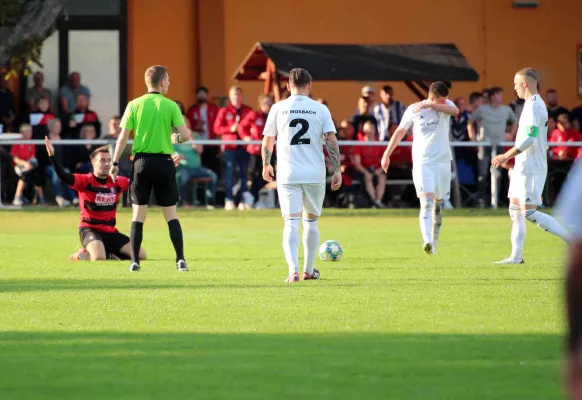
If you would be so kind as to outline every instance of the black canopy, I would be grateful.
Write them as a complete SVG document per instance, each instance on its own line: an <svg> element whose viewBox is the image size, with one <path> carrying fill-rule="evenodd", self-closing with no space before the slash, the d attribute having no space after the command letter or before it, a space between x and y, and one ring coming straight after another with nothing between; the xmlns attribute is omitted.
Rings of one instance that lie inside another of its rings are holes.
<svg viewBox="0 0 582 400"><path fill-rule="evenodd" d="M269 59L279 76L285 76L293 68L300 67L308 70L314 79L320 81L477 81L479 76L454 44L375 45L315 44L257 43L233 76L237 80L264 80Z"/></svg>

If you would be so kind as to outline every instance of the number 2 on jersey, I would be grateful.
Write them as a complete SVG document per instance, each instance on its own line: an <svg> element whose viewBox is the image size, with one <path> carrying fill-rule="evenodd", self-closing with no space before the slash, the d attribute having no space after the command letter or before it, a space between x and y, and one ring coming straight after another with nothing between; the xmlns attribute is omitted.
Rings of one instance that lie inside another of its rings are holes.
<svg viewBox="0 0 582 400"><path fill-rule="evenodd" d="M301 138L307 132L309 128L309 124L307 120L301 118L297 118L290 121L289 127L294 128L298 126L296 125L301 125L300 130L293 136L291 140L290 145L297 145L310 144L310 138Z"/></svg>

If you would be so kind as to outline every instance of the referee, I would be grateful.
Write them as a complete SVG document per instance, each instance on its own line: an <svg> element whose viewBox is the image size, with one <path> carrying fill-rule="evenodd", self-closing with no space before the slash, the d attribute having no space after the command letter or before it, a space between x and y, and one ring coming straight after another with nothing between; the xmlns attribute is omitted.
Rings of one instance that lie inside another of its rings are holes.
<svg viewBox="0 0 582 400"><path fill-rule="evenodd" d="M140 271L139 251L143 235L143 225L146 218L148 204L152 190L168 224L170 237L176 253L176 265L178 271L189 271L184 259L182 230L177 216L176 205L178 201L178 191L175 174L176 170L171 156L173 152L173 144L186 142L191 139L191 131L187 129L182 115L176 103L164 96L168 90L170 82L168 73L165 67L157 65L148 68L145 73L145 81L148 93L129 102L120 124L122 129L115 147L110 174L115 181L118 174L118 163L131 132L134 132L131 195L133 207L133 216L130 234L131 260L130 271ZM172 133L174 127L179 133Z"/></svg>

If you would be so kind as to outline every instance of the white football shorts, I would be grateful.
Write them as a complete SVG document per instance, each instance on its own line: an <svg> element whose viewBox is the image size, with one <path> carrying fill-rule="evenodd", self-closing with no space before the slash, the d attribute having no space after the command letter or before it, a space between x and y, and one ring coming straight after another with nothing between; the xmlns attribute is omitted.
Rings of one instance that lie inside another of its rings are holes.
<svg viewBox="0 0 582 400"><path fill-rule="evenodd" d="M282 215L284 216L297 213L301 213L304 209L308 213L318 216L320 216L322 211L326 187L325 183L317 184L279 184L277 190Z"/></svg>
<svg viewBox="0 0 582 400"><path fill-rule="evenodd" d="M437 200L447 199L450 197L451 179L451 165L450 161L445 163L431 164L422 164L413 166L413 180L418 198L421 194L428 193L434 193Z"/></svg>
<svg viewBox="0 0 582 400"><path fill-rule="evenodd" d="M514 198L519 199L520 204L529 204L538 206L542 204L542 195L546 180L546 174L521 174L514 171L511 176L508 193L508 198Z"/></svg>

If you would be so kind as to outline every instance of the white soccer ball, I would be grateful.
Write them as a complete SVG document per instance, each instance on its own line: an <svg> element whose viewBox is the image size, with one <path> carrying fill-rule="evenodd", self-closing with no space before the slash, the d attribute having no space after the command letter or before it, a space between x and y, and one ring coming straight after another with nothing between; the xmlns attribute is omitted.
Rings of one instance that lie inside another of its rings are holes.
<svg viewBox="0 0 582 400"><path fill-rule="evenodd" d="M322 261L340 261L343 255L343 250L340 244L333 240L328 240L321 244L319 251L319 256Z"/></svg>

